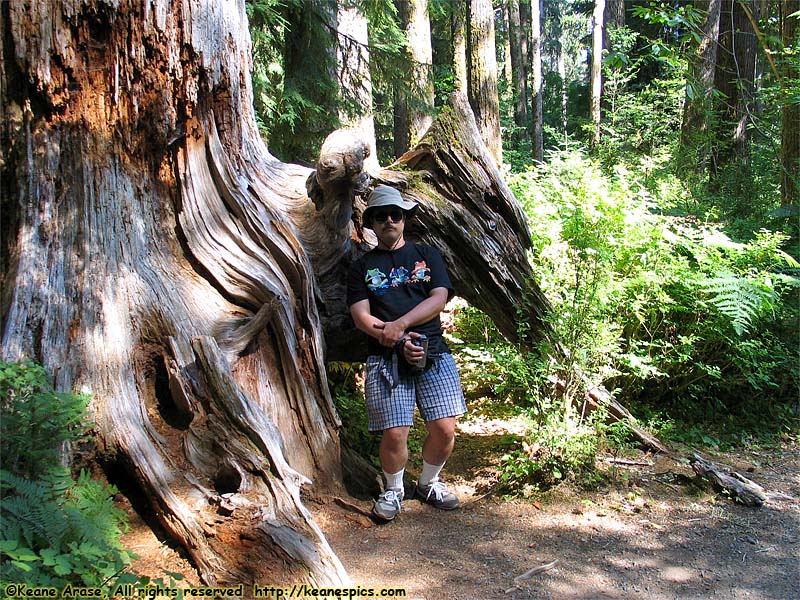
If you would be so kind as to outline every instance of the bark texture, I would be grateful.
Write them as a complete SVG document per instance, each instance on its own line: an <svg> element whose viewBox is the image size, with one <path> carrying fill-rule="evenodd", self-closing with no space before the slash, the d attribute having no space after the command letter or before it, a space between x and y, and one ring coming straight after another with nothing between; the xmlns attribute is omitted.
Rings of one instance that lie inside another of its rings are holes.
<svg viewBox="0 0 800 600"><path fill-rule="evenodd" d="M467 52L465 14L465 8L463 0L451 0L451 29L454 79L454 88L466 94L468 85L467 80Z"/></svg>
<svg viewBox="0 0 800 600"><path fill-rule="evenodd" d="M695 54L690 57L690 73L684 107L680 141L683 151L681 155L688 157L686 161L698 174L707 168L710 139L708 122L713 108L714 75L717 58L720 14L722 0L695 0L695 6L705 12L705 20L702 26L703 34Z"/></svg>
<svg viewBox="0 0 800 600"><path fill-rule="evenodd" d="M543 131L543 86L542 63L542 46L541 23L542 19L541 0L531 0L530 23L531 30L530 51L531 77L531 118L530 122L533 153L534 161L544 162Z"/></svg>
<svg viewBox="0 0 800 600"><path fill-rule="evenodd" d="M312 482L315 495L340 485L338 426L325 378L314 274L308 256L285 213L286 206L305 196L302 186L306 173L272 159L257 133L250 90L249 39L244 4L200 1L39 2L2 4L0 25L3 33L2 134L3 241L2 356L5 360L35 359L55 375L57 388L90 392L102 451L125 466L167 531L187 549L206 584L303 581L341 585L349 579L300 499L300 486Z"/></svg>
<svg viewBox="0 0 800 600"><path fill-rule="evenodd" d="M369 145L370 151L365 160L367 168L372 171L379 168L377 153L372 94L372 82L369 67L370 60L368 46L368 21L361 7L346 5L340 5L338 9L337 24L338 83L340 96L339 119L341 124L359 132L361 138Z"/></svg>
<svg viewBox="0 0 800 600"><path fill-rule="evenodd" d="M433 56L428 0L401 0L398 4L401 23L408 40L407 54L410 61L411 82L408 90L396 90L395 95L395 111L394 134L395 156L400 156L412 146L417 144L433 122L434 101Z"/></svg>
<svg viewBox="0 0 800 600"><path fill-rule="evenodd" d="M786 100L782 106L781 161L782 168L781 187L782 206L787 207L800 205L800 102ZM795 0L783 0L783 13L782 38L784 48L797 47L800 43L800 18L788 16L800 8ZM797 81L800 77L800 69L795 62L784 60L782 70L783 81Z"/></svg>
<svg viewBox="0 0 800 600"><path fill-rule="evenodd" d="M592 21L592 55L590 77L590 116L593 126L592 145L597 146L601 139L601 106L602 84L602 57L604 24L605 0L595 0Z"/></svg>
<svg viewBox="0 0 800 600"><path fill-rule="evenodd" d="M467 77L468 98L474 112L481 137L498 165L502 163L502 143L501 139L498 84L498 71L496 55L494 13L491 0L469 0L467 7L467 38L468 42Z"/></svg>
<svg viewBox="0 0 800 600"><path fill-rule="evenodd" d="M509 0L508 4L509 24L509 43L513 78L514 100L514 118L517 129L515 133L518 139L525 140L528 136L528 95L526 66L527 62L526 54L527 44L522 43L526 37L522 25L520 14L519 0Z"/></svg>
<svg viewBox="0 0 800 600"><path fill-rule="evenodd" d="M722 172L725 167L738 161L745 163L749 162L749 152L750 132L748 128L754 108L754 101L756 74L756 54L758 47L758 40L747 12L737 0L722 0L720 19L716 70L715 75L715 87L721 93L717 108L719 126L717 134L720 141L712 159L712 179Z"/></svg>

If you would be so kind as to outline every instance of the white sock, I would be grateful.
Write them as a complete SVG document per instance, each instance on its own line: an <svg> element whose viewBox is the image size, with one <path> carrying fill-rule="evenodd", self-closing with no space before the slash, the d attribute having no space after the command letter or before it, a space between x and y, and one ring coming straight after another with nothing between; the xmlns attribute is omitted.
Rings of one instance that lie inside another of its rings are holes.
<svg viewBox="0 0 800 600"><path fill-rule="evenodd" d="M428 485L432 481L438 478L438 476L443 468L444 464L440 465L432 465L423 459L423 466L419 481L419 485L423 487Z"/></svg>
<svg viewBox="0 0 800 600"><path fill-rule="evenodd" d="M404 488L403 480L404 474L404 469L402 469L396 473L391 474L386 472L385 470L383 471L386 483L386 490L391 489L402 492Z"/></svg>

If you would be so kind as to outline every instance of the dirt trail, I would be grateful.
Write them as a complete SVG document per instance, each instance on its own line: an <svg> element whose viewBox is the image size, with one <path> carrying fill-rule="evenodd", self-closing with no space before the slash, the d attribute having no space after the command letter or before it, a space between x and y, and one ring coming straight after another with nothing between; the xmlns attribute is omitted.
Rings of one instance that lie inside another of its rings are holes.
<svg viewBox="0 0 800 600"><path fill-rule="evenodd" d="M596 492L577 492L564 485L545 500L505 500L476 492L476 483L484 483L493 476L492 453L486 451L487 437L461 434L446 474L465 506L457 512L440 512L415 500L404 501L402 514L391 524L371 526L346 518L344 509L332 504L311 507L330 542L357 585L380 588L405 587L412 598L428 600L586 598L664 599L685 598L800 599L800 458L795 444L776 449L716 457L743 470L754 469L752 476L771 492L767 505L758 509L743 507L710 492L693 495L672 476L677 472L690 473L671 461L656 461L652 467L632 466L620 467L615 483ZM535 567L550 567L527 578L515 580Z"/></svg>
<svg viewBox="0 0 800 600"><path fill-rule="evenodd" d="M690 472L670 461L656 460L652 467L620 466L612 484L591 492L578 491L564 484L546 498L504 500L481 489L494 478L501 431L462 430L445 476L462 500L463 509L444 513L414 500L404 501L402 514L392 523L378 526L333 502L308 506L356 584L372 588L406 588L409 598L425 600L622 598L647 600L706 598L783 600L800 598L800 455L796 442L772 449L720 455L716 459L747 471L771 493L767 505L758 509L743 507L712 493L694 493L673 475ZM197 575L178 553L158 541L140 521L134 522L126 539L141 556L135 567L156 577L162 568L185 573L189 582L197 583ZM541 565L549 568L520 580L521 576ZM369 501L346 500L368 510Z"/></svg>

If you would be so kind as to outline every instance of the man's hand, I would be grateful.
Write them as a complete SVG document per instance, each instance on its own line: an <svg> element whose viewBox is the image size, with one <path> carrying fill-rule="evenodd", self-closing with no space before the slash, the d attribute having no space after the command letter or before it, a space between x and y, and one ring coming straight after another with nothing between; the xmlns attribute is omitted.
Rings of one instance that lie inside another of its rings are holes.
<svg viewBox="0 0 800 600"><path fill-rule="evenodd" d="M373 327L382 332L378 338L382 345L388 347L394 347L405 334L405 326L399 321L389 321L391 322L379 323L375 323Z"/></svg>
<svg viewBox="0 0 800 600"><path fill-rule="evenodd" d="M408 341L403 346L403 353L406 361L413 365L417 363L424 357L424 351L422 347L414 344L411 340L421 337L419 333L413 332L409 332L406 337Z"/></svg>

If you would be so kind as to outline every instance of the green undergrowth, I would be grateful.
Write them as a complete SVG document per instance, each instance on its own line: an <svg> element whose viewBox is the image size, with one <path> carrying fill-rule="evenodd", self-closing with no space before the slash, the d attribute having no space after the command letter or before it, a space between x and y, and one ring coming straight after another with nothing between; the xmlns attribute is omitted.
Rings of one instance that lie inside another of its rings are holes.
<svg viewBox="0 0 800 600"><path fill-rule="evenodd" d="M714 450L775 443L798 434L798 391L800 387L800 348L796 342L800 323L800 262L788 231L746 228L746 222L729 223L696 214L714 199L698 197L669 172L619 164L607 167L575 150L551 155L547 163L510 176L510 185L526 211L534 245L529 257L535 280L552 307L548 319L560 348L544 344L523 349L505 341L483 312L466 305L457 307L452 347L458 352L462 379L471 404L481 402L494 411L515 410L530 421L529 435L504 456L501 479L512 490L547 489L569 478L592 485L598 480L593 458L600 452L626 452L632 443L624 424L611 425L599 414L576 414L588 385L602 385L648 428L668 441ZM518 328L523 340L530 325L524 307L519 307ZM680 211L685 206L695 207L695 215Z"/></svg>
<svg viewBox="0 0 800 600"><path fill-rule="evenodd" d="M63 588L68 585L107 588L121 583L145 584L150 581L129 571L133 554L123 547L120 537L127 528L126 514L114 505L115 488L92 478L86 470L75 471L68 464L71 451L81 444L89 442L92 425L87 415L88 396L54 391L49 377L42 367L31 362L10 363L0 361L0 432L2 465L0 470L0 581L3 590L8 583L24 583L31 588ZM169 574L175 580L181 575Z"/></svg>

